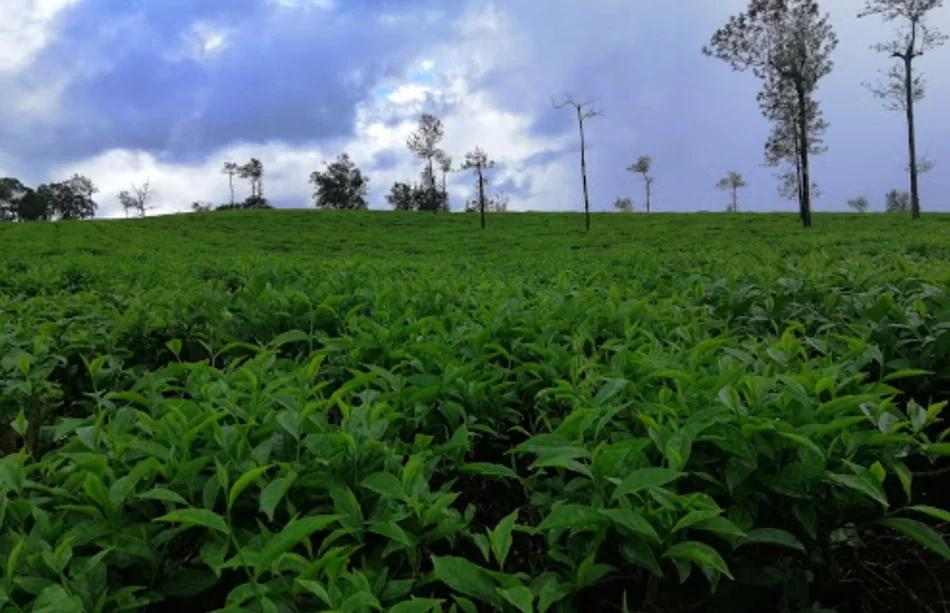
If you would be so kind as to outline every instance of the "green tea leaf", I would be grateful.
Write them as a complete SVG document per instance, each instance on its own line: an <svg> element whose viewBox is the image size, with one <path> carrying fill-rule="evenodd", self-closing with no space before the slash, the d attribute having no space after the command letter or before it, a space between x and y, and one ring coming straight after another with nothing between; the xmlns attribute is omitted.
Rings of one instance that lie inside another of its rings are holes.
<svg viewBox="0 0 950 613"><path fill-rule="evenodd" d="M417 598L409 601L402 602L389 608L389 613L437 613L441 611L441 607L443 600L424 598Z"/></svg>
<svg viewBox="0 0 950 613"><path fill-rule="evenodd" d="M386 498L396 500L400 500L406 497L401 481L395 476L387 472L378 472L369 476L362 482L362 486L375 492Z"/></svg>
<svg viewBox="0 0 950 613"><path fill-rule="evenodd" d="M275 479L262 490L259 500L260 510L267 516L270 521L273 521L275 511L278 505L283 498L297 479L297 472L290 471L286 476Z"/></svg>
<svg viewBox="0 0 950 613"><path fill-rule="evenodd" d="M509 603L523 613L533 613L533 607L534 595L528 587L521 586L510 588L497 590L500 595Z"/></svg>
<svg viewBox="0 0 950 613"><path fill-rule="evenodd" d="M932 375L934 373L930 371L917 369L907 369L905 370L895 371L882 378L882 381L889 382L894 380L915 377Z"/></svg>
<svg viewBox="0 0 950 613"><path fill-rule="evenodd" d="M703 521L718 517L723 511L719 509L713 510L700 510L692 511L681 518L677 522L673 527L672 532L675 533L679 531L690 527Z"/></svg>
<svg viewBox="0 0 950 613"><path fill-rule="evenodd" d="M279 348L287 344L297 342L308 342L311 340L311 336L307 333L301 330L291 330L281 334L273 339L269 344L274 349Z"/></svg>
<svg viewBox="0 0 950 613"><path fill-rule="evenodd" d="M154 520L158 522L179 523L188 526L198 526L208 528L224 534L231 534L224 519L211 511L204 509L194 509L190 508L176 510Z"/></svg>
<svg viewBox="0 0 950 613"><path fill-rule="evenodd" d="M262 475L272 467L272 465L265 465L247 471L238 478L232 486L228 498L228 507L231 508L238 497L241 493Z"/></svg>
<svg viewBox="0 0 950 613"><path fill-rule="evenodd" d="M928 516L943 522L950 523L950 511L926 505L915 505L904 508L903 511L914 511Z"/></svg>
<svg viewBox="0 0 950 613"><path fill-rule="evenodd" d="M387 537L391 540L402 545L407 548L413 547L414 543L402 528L394 522L391 521L387 522L376 522L370 527L370 531Z"/></svg>
<svg viewBox="0 0 950 613"><path fill-rule="evenodd" d="M34 613L83 613L83 606L81 601L77 597L71 596L61 585L55 584L47 587L41 592L33 603L31 611Z"/></svg>
<svg viewBox="0 0 950 613"><path fill-rule="evenodd" d="M589 506L566 503L559 503L553 507L549 514L536 529L538 531L551 530L576 527L581 526L587 526L601 522L603 519L597 511Z"/></svg>
<svg viewBox="0 0 950 613"><path fill-rule="evenodd" d="M793 534L783 530L770 528L751 529L743 539L741 539L737 546L753 545L760 544L777 546L797 550L803 553L807 552L804 546Z"/></svg>
<svg viewBox="0 0 950 613"><path fill-rule="evenodd" d="M735 523L724 517L717 516L699 522L693 525L693 529L701 530L721 535L729 539L745 537L746 533L739 528Z"/></svg>
<svg viewBox="0 0 950 613"><path fill-rule="evenodd" d="M501 520L498 524L495 529L489 532L489 537L491 548L494 553L499 565L499 568L503 568L512 544L512 532L516 524L518 517L518 509Z"/></svg>
<svg viewBox="0 0 950 613"><path fill-rule="evenodd" d="M731 579L733 578L725 562L717 551L706 544L694 541L683 541L672 546L664 553L662 557L678 560L689 561L702 565L717 571L725 575Z"/></svg>
<svg viewBox="0 0 950 613"><path fill-rule="evenodd" d="M835 482L866 495L881 504L884 508L888 508L888 502L881 483L871 476L864 476L830 473L827 476Z"/></svg>
<svg viewBox="0 0 950 613"><path fill-rule="evenodd" d="M685 474L668 468L644 468L632 472L620 482L614 493L614 498L626 495L634 494L649 488L662 486L672 482L684 476Z"/></svg>
<svg viewBox="0 0 950 613"><path fill-rule="evenodd" d="M186 507L189 503L181 496L173 491L163 488L153 488L153 489L137 495L136 497L142 499L149 499L178 504Z"/></svg>
<svg viewBox="0 0 950 613"><path fill-rule="evenodd" d="M255 565L255 575L258 576L265 570L282 554L288 551L318 531L322 530L344 517L340 515L318 515L303 518L295 521L287 526L279 533L271 538L259 553Z"/></svg>
<svg viewBox="0 0 950 613"><path fill-rule="evenodd" d="M611 519L615 525L622 527L656 545L660 544L661 540L654 528L646 519L631 509L600 509L599 512L603 515Z"/></svg>
<svg viewBox="0 0 950 613"><path fill-rule="evenodd" d="M950 550L943 538L930 527L924 523L909 519L893 517L880 520L877 523L903 534L909 537L921 545L944 558L950 561Z"/></svg>
<svg viewBox="0 0 950 613"><path fill-rule="evenodd" d="M493 477L508 478L519 479L518 475L508 467L502 465L489 463L467 463L462 466L461 470L463 473L476 474Z"/></svg>
<svg viewBox="0 0 950 613"><path fill-rule="evenodd" d="M495 585L490 576L484 569L462 558L451 556L431 556L434 578L444 583L456 592L482 601L497 607L501 605L501 599L497 593Z"/></svg>

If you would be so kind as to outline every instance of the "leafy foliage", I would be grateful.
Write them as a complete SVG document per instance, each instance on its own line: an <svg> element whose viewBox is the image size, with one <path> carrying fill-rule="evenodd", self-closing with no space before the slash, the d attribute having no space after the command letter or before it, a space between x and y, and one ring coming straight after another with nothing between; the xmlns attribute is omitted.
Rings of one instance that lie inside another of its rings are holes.
<svg viewBox="0 0 950 613"><path fill-rule="evenodd" d="M848 200L848 206L855 211L859 213L866 213L870 208L870 203L867 197L863 196L862 196Z"/></svg>
<svg viewBox="0 0 950 613"><path fill-rule="evenodd" d="M313 171L310 176L310 181L315 190L313 195L317 208L349 210L360 210L368 208L365 198L368 189L369 179L363 176L359 168L355 165L347 154L343 153L334 162L327 164L324 172Z"/></svg>
<svg viewBox="0 0 950 613"><path fill-rule="evenodd" d="M943 416L950 374L950 299L944 221L936 216L908 230L891 216L828 216L808 235L788 233L792 216L625 216L600 225L596 242L571 229L574 215L497 216L498 232L473 236L466 216L406 216L366 212L237 211L230 215L185 215L115 224L4 225L0 256L8 272L0 281L0 452L0 571L5 609L28 611L499 611L643 610L686 603L694 610L798 610L831 605L826 585L840 583L839 562L876 534L889 534L936 565L948 552L940 524L950 519L940 485L917 474L946 467L950 438ZM630 266L633 235L641 248Z"/></svg>

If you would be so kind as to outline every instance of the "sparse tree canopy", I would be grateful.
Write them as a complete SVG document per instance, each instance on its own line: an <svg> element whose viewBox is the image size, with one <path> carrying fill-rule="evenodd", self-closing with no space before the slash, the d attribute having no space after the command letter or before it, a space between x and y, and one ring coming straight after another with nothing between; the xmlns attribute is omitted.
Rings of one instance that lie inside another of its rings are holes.
<svg viewBox="0 0 950 613"><path fill-rule="evenodd" d="M885 202L885 211L888 213L907 213L911 211L911 198L910 193L896 190L892 190L886 193Z"/></svg>
<svg viewBox="0 0 950 613"><path fill-rule="evenodd" d="M868 198L863 196L859 196L861 197L853 198L848 200L848 206L855 211L859 213L865 213L869 210L870 206Z"/></svg>
<svg viewBox="0 0 950 613"><path fill-rule="evenodd" d="M646 198L645 205L647 214L651 212L651 203L652 185L655 179L651 173L652 167L652 159L650 155L639 156L636 162L627 168L627 171L637 173L642 175L646 192Z"/></svg>
<svg viewBox="0 0 950 613"><path fill-rule="evenodd" d="M428 172L427 187L435 187L434 178L433 161L440 152L438 145L444 136L444 130L441 120L432 114L424 113L421 117L417 129L408 136L407 146L411 153L426 162Z"/></svg>
<svg viewBox="0 0 950 613"><path fill-rule="evenodd" d="M238 176L249 181L251 186L251 194L249 198L246 202L256 198L263 199L262 192L262 184L264 173L264 168L262 162L256 158L252 158L248 163L238 168Z"/></svg>
<svg viewBox="0 0 950 613"><path fill-rule="evenodd" d="M584 102L578 102L569 95L566 95L564 101L560 103L552 101L554 108L558 110L565 108L569 106L575 110L578 124L580 139L580 162L585 215L585 227L586 231L590 231L590 205L586 166L586 154L585 123L588 119L605 115L602 111L590 108L593 103L592 101Z"/></svg>
<svg viewBox="0 0 950 613"><path fill-rule="evenodd" d="M896 61L884 74L879 83L867 85L874 95L883 100L885 107L891 110L904 111L907 124L911 213L913 218L920 217L920 205L918 179L920 166L916 158L915 107L925 96L925 83L922 75L916 72L914 60L944 44L948 38L945 34L927 22L928 13L943 6L943 0L866 0L865 7L858 17L879 16L886 22L900 22L900 28L894 39L871 46Z"/></svg>
<svg viewBox="0 0 950 613"><path fill-rule="evenodd" d="M236 163L232 161L228 161L223 164L222 173L228 175L229 180L230 198L230 203L233 207L235 203L234 181L234 176L241 174L241 167Z"/></svg>
<svg viewBox="0 0 950 613"><path fill-rule="evenodd" d="M618 197L613 203L614 209L620 212L634 212L634 202L632 198L622 198Z"/></svg>
<svg viewBox="0 0 950 613"><path fill-rule="evenodd" d="M481 216L481 227L484 231L486 223L485 217L486 207L486 200L484 187L485 181L485 171L490 168L494 167L495 162L489 159L486 153L480 147L476 147L473 151L466 154L465 159L459 170L472 170L476 171L479 209Z"/></svg>
<svg viewBox="0 0 950 613"><path fill-rule="evenodd" d="M832 71L833 64L830 57L838 42L827 15L820 12L818 0L750 0L745 12L731 17L727 23L714 34L703 53L727 61L735 70L751 70L764 84L758 98L763 114L775 123L792 123L797 143L797 173L801 178L800 216L805 227L811 226L811 185L809 158L811 150L809 123L817 113L817 104L812 97L821 79Z"/></svg>
<svg viewBox="0 0 950 613"><path fill-rule="evenodd" d="M127 216L129 211L135 211L139 217L146 217L147 211L152 208L148 206L148 202L152 194L150 190L150 182L147 178L142 186L132 185L132 192L126 191L120 192L118 198Z"/></svg>
<svg viewBox="0 0 950 613"><path fill-rule="evenodd" d="M200 213L209 212L213 210L213 204L209 202L199 201L194 201L191 206L192 211L196 213Z"/></svg>
<svg viewBox="0 0 950 613"><path fill-rule="evenodd" d="M333 162L326 165L326 170L322 172L314 171L309 178L314 187L313 197L317 208L347 210L363 210L367 208L366 196L369 180L352 161L347 153L343 153Z"/></svg>
<svg viewBox="0 0 950 613"><path fill-rule="evenodd" d="M731 192L732 200L727 210L730 212L738 212L738 190L747 186L745 179L741 173L731 171L719 181L716 186L719 189Z"/></svg>
<svg viewBox="0 0 950 613"><path fill-rule="evenodd" d="M0 178L0 221L16 221L19 217L19 211L22 199L33 191L17 179L12 177Z"/></svg>

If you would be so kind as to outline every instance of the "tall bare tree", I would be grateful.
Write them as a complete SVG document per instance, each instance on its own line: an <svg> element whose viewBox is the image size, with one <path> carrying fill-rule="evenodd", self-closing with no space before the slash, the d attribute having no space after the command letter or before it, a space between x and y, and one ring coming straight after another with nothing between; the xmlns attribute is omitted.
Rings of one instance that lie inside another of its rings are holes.
<svg viewBox="0 0 950 613"><path fill-rule="evenodd" d="M718 189L731 191L731 202L728 208L728 212L738 212L738 190L747 186L747 184L742 174L734 171L731 171L719 181L716 186Z"/></svg>
<svg viewBox="0 0 950 613"><path fill-rule="evenodd" d="M235 202L234 177L240 173L240 168L238 164L232 161L228 161L223 164L222 173L228 175L229 179L229 186L231 199L230 203L233 208Z"/></svg>
<svg viewBox="0 0 950 613"><path fill-rule="evenodd" d="M153 195L150 188L150 180L146 179L144 183L140 186L133 184L131 185L132 191L121 191L118 198L127 217L130 210L135 211L139 217L145 217L148 211L154 208L148 205L150 199Z"/></svg>
<svg viewBox="0 0 950 613"><path fill-rule="evenodd" d="M441 184L442 193L447 205L451 208L447 191L447 174L453 171L453 158L441 149L436 154L436 161L438 162L439 168L442 174L442 186Z"/></svg>
<svg viewBox="0 0 950 613"><path fill-rule="evenodd" d="M485 216L486 203L484 186L485 182L484 174L486 170L492 168L496 162L489 159L486 153L480 147L476 147L473 151L466 154L465 159L459 170L475 170L477 175L478 197L479 208L481 217L481 227L484 231L486 225Z"/></svg>
<svg viewBox="0 0 950 613"><path fill-rule="evenodd" d="M646 155L639 157L637 161L626 169L627 171L642 174L646 191L646 200L645 205L647 214L651 211L651 201L652 185L654 182L654 177L651 173L652 169L652 160L651 156Z"/></svg>
<svg viewBox="0 0 950 613"><path fill-rule="evenodd" d="M552 101L554 108L558 110L565 108L569 106L575 110L579 129L580 139L580 160L585 213L585 228L589 233L590 227L590 215L589 196L586 166L586 151L585 132L584 128L586 120L596 117L605 115L602 111L589 108L594 101L582 102L578 102L569 95L566 95L564 101L560 103Z"/></svg>
<svg viewBox="0 0 950 613"><path fill-rule="evenodd" d="M866 0L865 9L859 14L861 18L874 15L880 16L885 22L900 21L900 27L894 39L873 45L872 49L884 53L896 62L884 75L882 81L869 86L874 95L883 100L887 109L905 112L908 134L908 139L911 210L912 218L920 218L920 204L918 184L919 167L916 151L915 116L915 104L925 97L925 83L922 75L915 71L914 60L944 44L947 39L946 35L926 22L928 13L943 6L944 0Z"/></svg>
<svg viewBox="0 0 950 613"><path fill-rule="evenodd" d="M249 180L251 187L251 199L263 199L262 190L262 185L264 170L262 162L256 158L252 158L248 163L238 168L238 177Z"/></svg>
<svg viewBox="0 0 950 613"><path fill-rule="evenodd" d="M811 227L811 184L809 160L812 149L809 140L810 109L818 107L813 95L821 78L830 73L833 67L831 55L838 42L827 14L821 13L818 0L750 0L747 9L742 13L732 16L726 24L714 33L709 44L702 49L705 54L726 61L736 70L749 70L765 84L758 98L763 115L774 121L780 121L789 111L787 100L790 95L795 102L794 107L801 190L800 215L804 227Z"/></svg>
<svg viewBox="0 0 950 613"><path fill-rule="evenodd" d="M424 113L420 119L417 129L408 136L407 143L408 149L417 157L425 161L427 173L423 173L423 178L427 183L425 187L435 189L435 176L433 166L433 161L440 152L438 145L444 136L444 129L441 120L432 114Z"/></svg>

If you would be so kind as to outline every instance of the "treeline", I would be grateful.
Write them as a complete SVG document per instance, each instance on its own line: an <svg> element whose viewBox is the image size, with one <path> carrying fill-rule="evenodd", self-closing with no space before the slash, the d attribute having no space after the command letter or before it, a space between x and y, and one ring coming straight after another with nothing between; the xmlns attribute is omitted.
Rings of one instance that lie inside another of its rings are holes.
<svg viewBox="0 0 950 613"><path fill-rule="evenodd" d="M395 211L415 211L448 212L452 209L447 186L449 172L474 171L476 198L464 203L464 212L481 212L481 224L484 229L486 212L503 212L507 210L508 198L502 192L490 197L485 192L490 179L486 172L496 165L479 146L466 154L461 165L454 168L452 156L438 146L444 137L444 127L441 120L433 114L423 113L416 128L407 139L407 149L424 164L418 183L394 182L385 198ZM313 197L316 207L321 209L358 210L368 208L366 196L370 179L356 166L347 153L342 153L322 171L314 171L309 178L314 190ZM436 171L442 174L437 178Z"/></svg>
<svg viewBox="0 0 950 613"><path fill-rule="evenodd" d="M95 216L97 205L92 196L99 191L89 178L77 174L64 181L40 185L34 189L27 186L17 179L12 177L0 178L0 221L38 221L87 219Z"/></svg>

